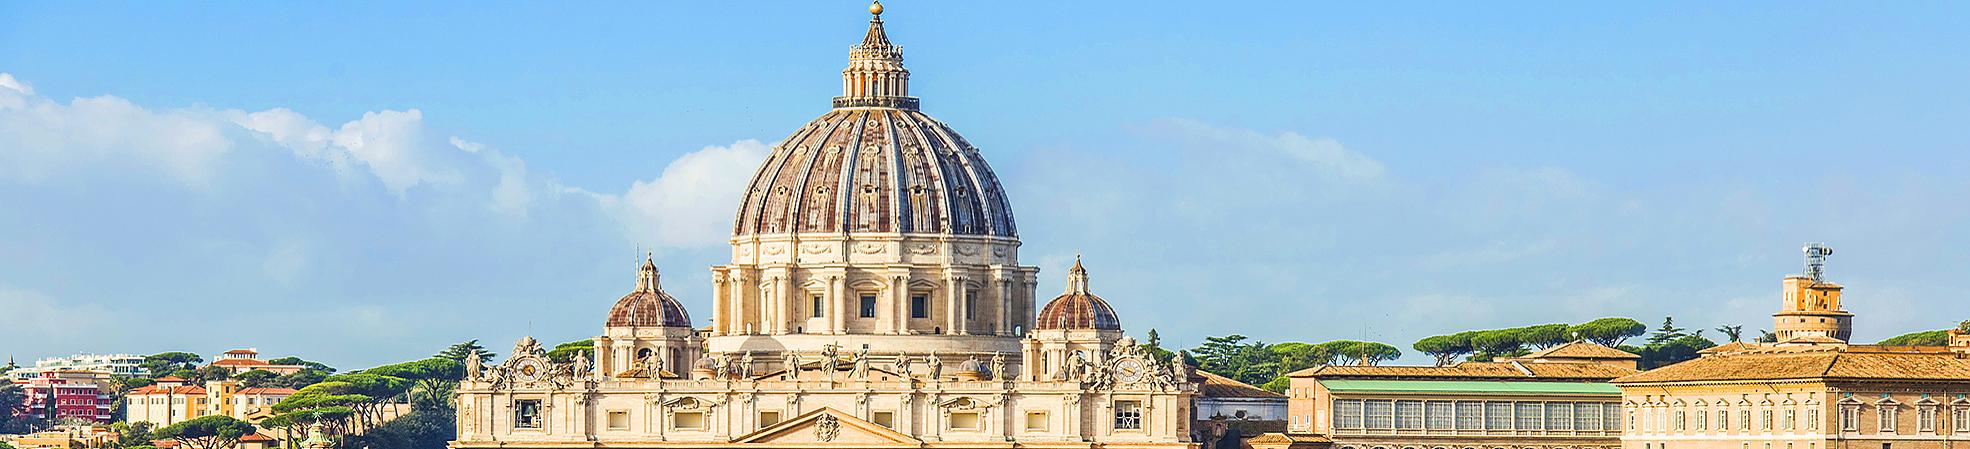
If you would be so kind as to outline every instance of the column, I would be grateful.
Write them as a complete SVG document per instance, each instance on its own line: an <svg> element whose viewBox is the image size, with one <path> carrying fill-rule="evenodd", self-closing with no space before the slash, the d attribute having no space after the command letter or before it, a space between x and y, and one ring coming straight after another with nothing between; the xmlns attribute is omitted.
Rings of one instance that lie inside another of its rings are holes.
<svg viewBox="0 0 1970 449"><path fill-rule="evenodd" d="M910 324L909 305L909 292L906 283L906 276L897 275L892 277L891 297L892 315L890 320L894 326L897 334L911 334Z"/></svg>
<svg viewBox="0 0 1970 449"><path fill-rule="evenodd" d="M1011 290L1009 280L1005 279L1003 271L998 271L994 280L998 291L996 296L998 305L996 322L994 327L995 335L1011 335L1012 321L1012 311L1015 303L1010 299Z"/></svg>
<svg viewBox="0 0 1970 449"><path fill-rule="evenodd" d="M947 305L944 311L946 316L944 322L946 334L956 334L959 322L957 313L961 299L961 292L959 288L959 280L955 273L947 272L945 280Z"/></svg>
<svg viewBox="0 0 1970 449"><path fill-rule="evenodd" d="M831 278L830 295L833 299L830 303L834 309L831 315L833 331L837 334L847 334L846 319L849 311L855 310L849 306L849 299L845 291L845 280L843 275L837 275Z"/></svg>
<svg viewBox="0 0 1970 449"><path fill-rule="evenodd" d="M713 335L721 335L727 333L725 322L731 319L724 313L725 305L729 300L726 296L726 277L724 269L714 268L713 298L714 302L711 328Z"/></svg>

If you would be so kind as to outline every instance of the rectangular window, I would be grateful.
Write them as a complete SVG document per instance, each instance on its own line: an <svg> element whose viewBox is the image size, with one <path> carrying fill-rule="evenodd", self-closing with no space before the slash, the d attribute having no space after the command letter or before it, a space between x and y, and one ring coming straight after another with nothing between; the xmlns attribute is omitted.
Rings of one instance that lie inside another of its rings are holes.
<svg viewBox="0 0 1970 449"><path fill-rule="evenodd" d="M1935 429L1936 411L1935 407L1920 407L1918 415L1918 430L1922 432L1933 432Z"/></svg>
<svg viewBox="0 0 1970 449"><path fill-rule="evenodd" d="M673 429L682 430L701 430L705 428L704 415L702 412L677 412L672 415L672 424Z"/></svg>
<svg viewBox="0 0 1970 449"><path fill-rule="evenodd" d="M1955 431L1960 432L1970 432L1970 408L1961 407L1953 408L1952 417L1952 421Z"/></svg>
<svg viewBox="0 0 1970 449"><path fill-rule="evenodd" d="M1621 431L1620 427L1621 423L1620 419L1621 407L1619 403L1602 403L1603 429L1611 431Z"/></svg>
<svg viewBox="0 0 1970 449"><path fill-rule="evenodd" d="M1699 411L1694 414L1695 418L1695 427L1697 431L1708 431L1709 415L1707 411Z"/></svg>
<svg viewBox="0 0 1970 449"><path fill-rule="evenodd" d="M976 290L967 290L965 300L965 320L974 320L976 315Z"/></svg>
<svg viewBox="0 0 1970 449"><path fill-rule="evenodd" d="M1485 404L1485 429L1490 430L1511 430L1513 421L1511 403L1500 401L1487 401Z"/></svg>
<svg viewBox="0 0 1970 449"><path fill-rule="evenodd" d="M1393 402L1388 400L1370 400L1365 402L1365 420L1364 429L1393 429Z"/></svg>
<svg viewBox="0 0 1970 449"><path fill-rule="evenodd" d="M1543 430L1542 408L1541 404L1534 402L1521 402L1516 404L1516 428L1519 430Z"/></svg>
<svg viewBox="0 0 1970 449"><path fill-rule="evenodd" d="M1839 417L1842 430L1850 432L1858 431L1860 420L1858 416L1858 408L1851 406L1844 406L1840 408Z"/></svg>
<svg viewBox="0 0 1970 449"><path fill-rule="evenodd" d="M1562 402L1551 402L1546 404L1545 411L1545 420L1546 430L1572 430L1572 414L1573 410L1570 403Z"/></svg>
<svg viewBox="0 0 1970 449"><path fill-rule="evenodd" d="M929 317L928 297L924 295L913 295L910 299L910 308L911 318L915 318L920 319Z"/></svg>
<svg viewBox="0 0 1970 449"><path fill-rule="evenodd" d="M980 423L979 414L975 412L955 412L950 414L949 428L952 430L960 430L975 431L980 429Z"/></svg>
<svg viewBox="0 0 1970 449"><path fill-rule="evenodd" d="M862 318L875 318L877 310L877 296L873 294L863 294L860 298L859 316Z"/></svg>
<svg viewBox="0 0 1970 449"><path fill-rule="evenodd" d="M1806 424L1807 430L1814 431L1818 430L1820 426L1819 422L1820 418L1819 409L1815 408L1810 408L1806 410Z"/></svg>
<svg viewBox="0 0 1970 449"><path fill-rule="evenodd" d="M1483 403L1478 401L1460 401L1456 403L1456 429L1461 430L1482 430L1483 407Z"/></svg>
<svg viewBox="0 0 1970 449"><path fill-rule="evenodd" d="M1759 421L1760 429L1764 431L1769 431L1773 430L1773 411L1768 409L1760 411Z"/></svg>
<svg viewBox="0 0 1970 449"><path fill-rule="evenodd" d="M811 312L810 316L814 318L820 318L824 317L825 303L823 296L819 295L813 295L811 298Z"/></svg>
<svg viewBox="0 0 1970 449"><path fill-rule="evenodd" d="M1797 423L1797 412L1793 409L1785 409L1782 414L1781 429L1789 431L1794 430Z"/></svg>
<svg viewBox="0 0 1970 449"><path fill-rule="evenodd" d="M1585 431L1597 431L1601 430L1601 412L1597 403L1576 403L1574 406L1574 430Z"/></svg>
<svg viewBox="0 0 1970 449"><path fill-rule="evenodd" d="M626 411L609 411L607 414L607 425L610 430L628 430L630 425L629 413Z"/></svg>
<svg viewBox="0 0 1970 449"><path fill-rule="evenodd" d="M889 428L894 428L894 413L887 411L877 411L872 414L872 422L881 426Z"/></svg>
<svg viewBox="0 0 1970 449"><path fill-rule="evenodd" d="M1739 410L1739 419L1738 426L1741 431L1749 432L1752 428L1751 412L1748 408Z"/></svg>
<svg viewBox="0 0 1970 449"><path fill-rule="evenodd" d="M1883 406L1878 408L1879 430L1886 433L1895 433L1897 425L1897 417L1898 411L1896 406Z"/></svg>
<svg viewBox="0 0 1970 449"><path fill-rule="evenodd" d="M514 424L515 428L536 429L541 428L541 400L517 400L514 404Z"/></svg>
<svg viewBox="0 0 1970 449"><path fill-rule="evenodd" d="M763 411L758 414L759 427L764 428L780 423L780 411Z"/></svg>
<svg viewBox="0 0 1970 449"><path fill-rule="evenodd" d="M1142 423L1141 404L1137 401L1116 401L1114 407L1114 428L1120 430L1137 430L1142 429Z"/></svg>
<svg viewBox="0 0 1970 449"><path fill-rule="evenodd" d="M1419 430L1423 428L1423 401L1404 400L1395 402L1396 411L1396 428L1402 430Z"/></svg>
<svg viewBox="0 0 1970 449"><path fill-rule="evenodd" d="M1716 426L1719 431L1724 431L1729 429L1728 420L1728 410L1719 410L1716 414Z"/></svg>
<svg viewBox="0 0 1970 449"><path fill-rule="evenodd" d="M1430 401L1426 403L1426 428L1432 430L1449 430L1453 428L1455 417L1454 403L1446 401Z"/></svg>
<svg viewBox="0 0 1970 449"><path fill-rule="evenodd" d="M1043 432L1048 430L1048 416L1046 412L1028 412L1025 416L1025 423L1024 430L1031 432Z"/></svg>
<svg viewBox="0 0 1970 449"><path fill-rule="evenodd" d="M1363 403L1359 400L1334 400L1333 405L1333 414L1334 426L1339 429L1363 429Z"/></svg>
<svg viewBox="0 0 1970 449"><path fill-rule="evenodd" d="M1682 410L1675 410L1672 419L1672 429L1676 431L1684 431L1686 428L1686 412Z"/></svg>

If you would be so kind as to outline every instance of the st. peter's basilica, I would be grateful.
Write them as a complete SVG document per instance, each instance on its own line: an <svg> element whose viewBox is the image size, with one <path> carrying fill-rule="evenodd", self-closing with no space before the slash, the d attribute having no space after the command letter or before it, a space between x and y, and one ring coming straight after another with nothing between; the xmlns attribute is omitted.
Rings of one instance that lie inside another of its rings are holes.
<svg viewBox="0 0 1970 449"><path fill-rule="evenodd" d="M1159 361L1124 333L1115 310L1090 290L1089 276L1078 260L1067 272L1067 290L1036 311L1039 268L1019 264L1020 243L1009 200L981 153L951 127L920 111L900 51L884 33L881 4L874 4L866 36L852 50L833 109L793 131L757 170L736 211L729 264L715 266L710 327L696 328L681 302L664 292L655 262L646 259L636 274L634 288L611 307L590 358L555 364L532 338L521 339L508 359L492 367L469 359L467 380L458 387L458 448L533 447L762 447L827 445L857 447L1046 447L1189 448L1195 385L1181 365Z"/></svg>

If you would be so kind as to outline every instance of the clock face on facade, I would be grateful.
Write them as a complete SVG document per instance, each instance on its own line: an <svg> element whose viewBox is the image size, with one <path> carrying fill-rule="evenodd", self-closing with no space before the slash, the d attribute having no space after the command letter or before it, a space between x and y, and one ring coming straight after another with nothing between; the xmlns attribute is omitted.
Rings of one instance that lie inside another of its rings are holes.
<svg viewBox="0 0 1970 449"><path fill-rule="evenodd" d="M544 373L545 368L538 358L529 358L517 362L515 368L516 378L524 382L533 382L539 380Z"/></svg>
<svg viewBox="0 0 1970 449"><path fill-rule="evenodd" d="M1135 382L1141 379L1144 373L1144 365L1140 359L1131 357L1118 360L1115 365L1115 374L1118 379L1125 382Z"/></svg>

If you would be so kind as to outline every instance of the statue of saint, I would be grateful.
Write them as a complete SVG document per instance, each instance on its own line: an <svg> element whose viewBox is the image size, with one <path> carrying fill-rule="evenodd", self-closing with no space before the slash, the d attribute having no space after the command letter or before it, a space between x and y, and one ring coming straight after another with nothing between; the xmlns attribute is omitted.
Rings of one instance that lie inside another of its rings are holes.
<svg viewBox="0 0 1970 449"><path fill-rule="evenodd" d="M464 361L465 375L465 380L470 381L478 381L481 377L481 372L483 368L483 360L477 351L469 351Z"/></svg>
<svg viewBox="0 0 1970 449"><path fill-rule="evenodd" d="M941 378L943 365L941 357L934 350L930 354L927 362L928 366L929 376L934 379Z"/></svg>
<svg viewBox="0 0 1970 449"><path fill-rule="evenodd" d="M906 353L900 353L894 363L894 371L905 378L909 378L913 377L912 366L912 357Z"/></svg>
<svg viewBox="0 0 1970 449"><path fill-rule="evenodd" d="M741 363L738 370L739 374L742 378L751 378L753 375L753 366L755 363L754 354L750 351L745 351L742 356Z"/></svg>
<svg viewBox="0 0 1970 449"><path fill-rule="evenodd" d="M793 376L797 381L801 363L797 352L789 350L784 353L782 364L789 375Z"/></svg>
<svg viewBox="0 0 1970 449"><path fill-rule="evenodd" d="M573 358L572 374L575 379L586 379L590 377L591 373L591 367L588 354L585 352L577 352Z"/></svg>
<svg viewBox="0 0 1970 449"><path fill-rule="evenodd" d="M1006 364L1006 359L1003 352L995 352L991 360L991 373L994 379L1003 381L1007 379Z"/></svg>
<svg viewBox="0 0 1970 449"><path fill-rule="evenodd" d="M858 379L867 379L869 372L869 349L865 347L853 355L853 361L851 371L851 376Z"/></svg>

